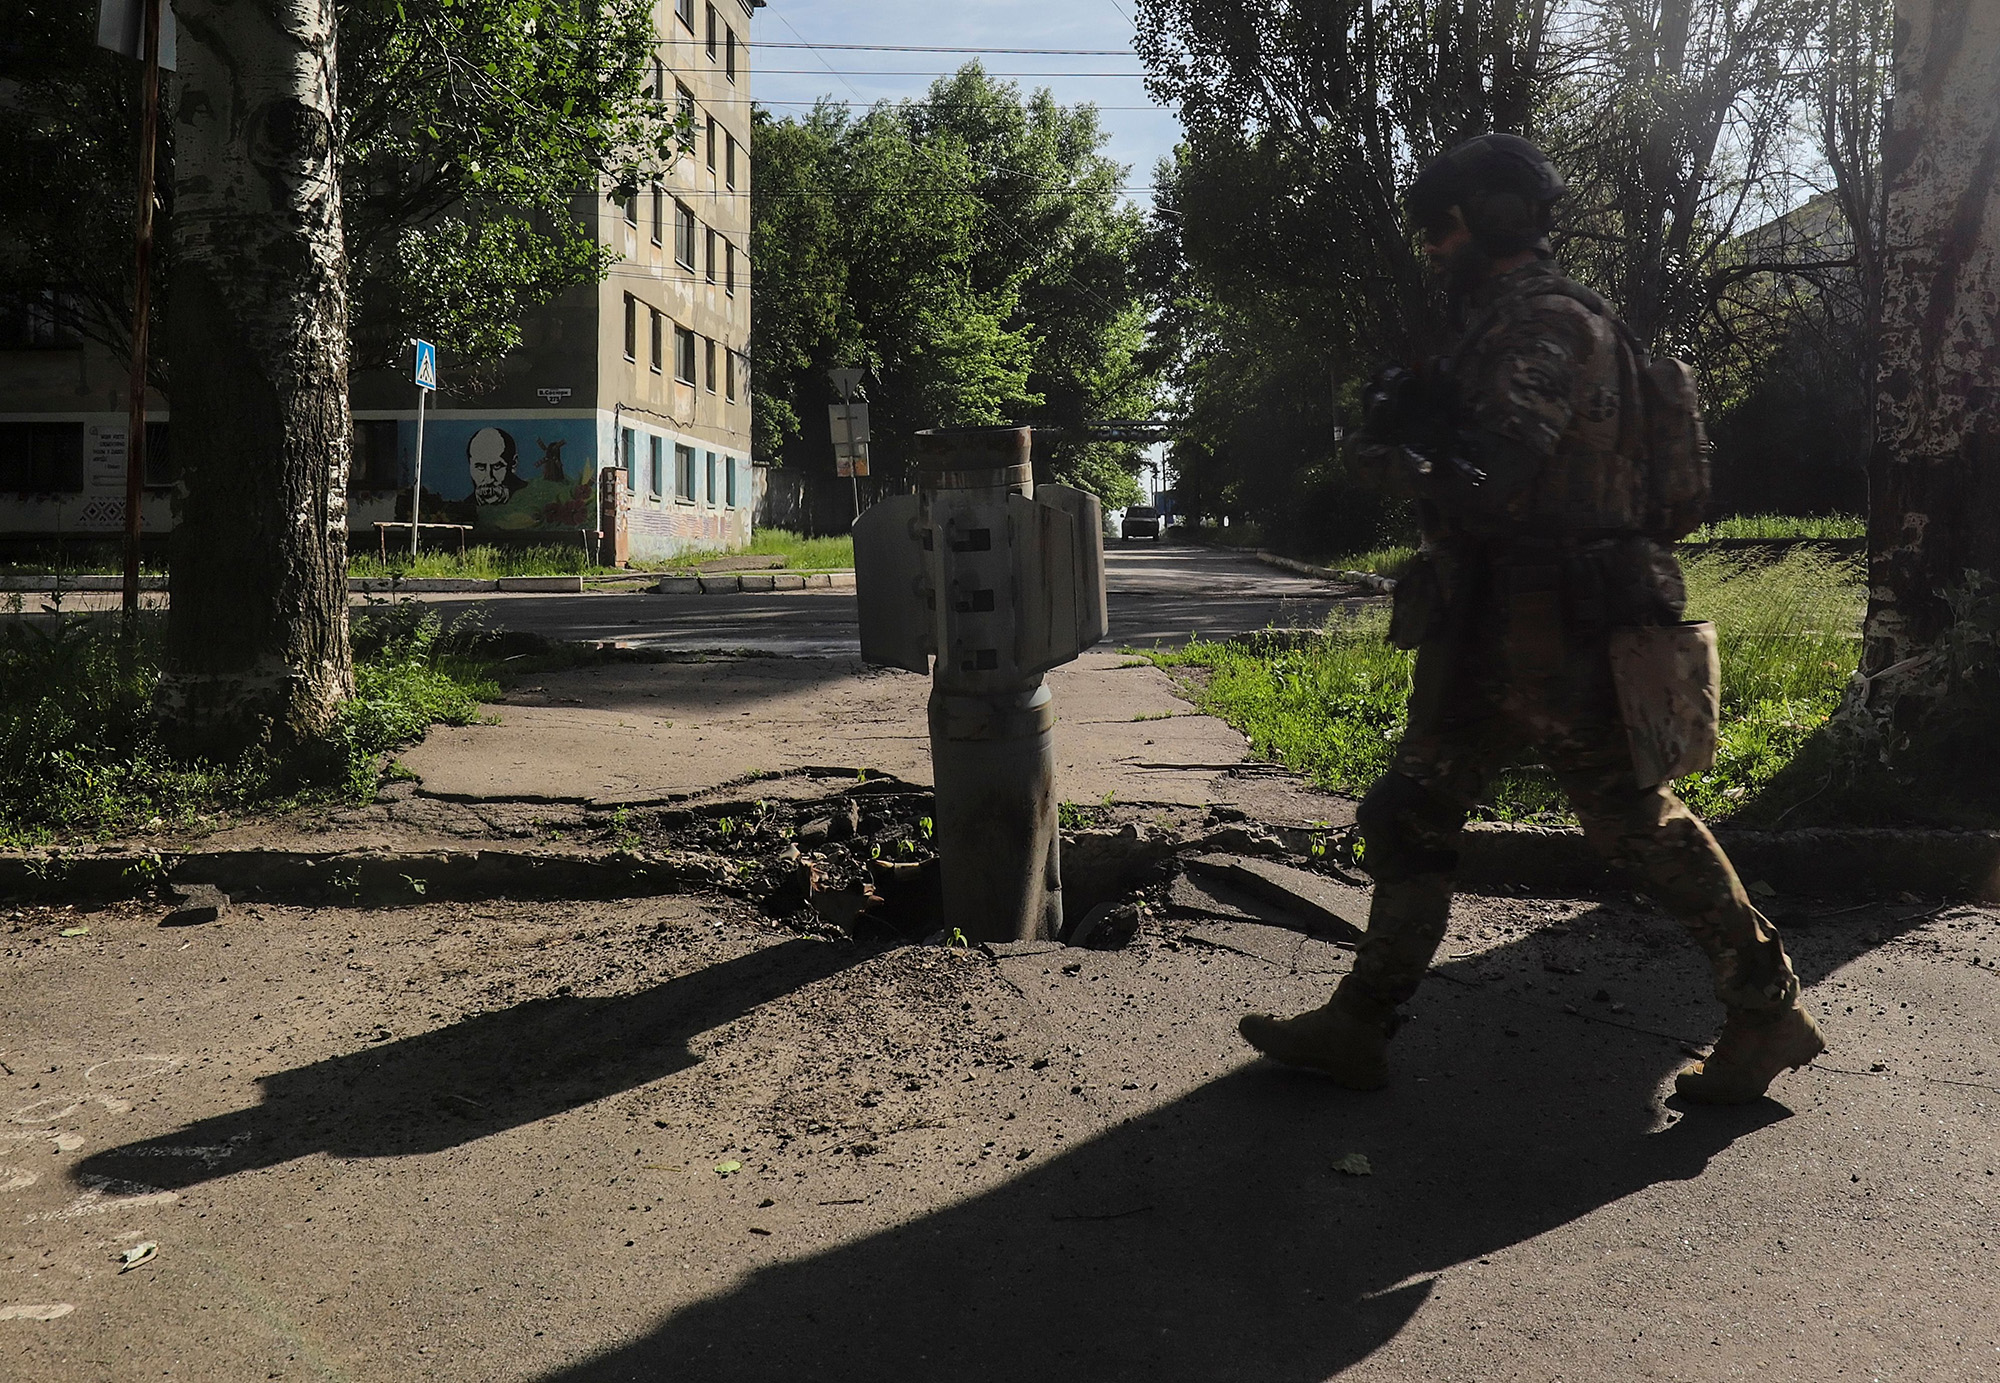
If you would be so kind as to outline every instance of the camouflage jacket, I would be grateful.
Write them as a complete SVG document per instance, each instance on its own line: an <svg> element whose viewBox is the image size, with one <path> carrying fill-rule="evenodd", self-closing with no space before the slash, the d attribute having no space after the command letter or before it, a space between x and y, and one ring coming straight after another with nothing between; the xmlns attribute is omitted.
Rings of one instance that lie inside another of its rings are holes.
<svg viewBox="0 0 2000 1383"><path fill-rule="evenodd" d="M1468 327L1454 353L1438 366L1440 395L1448 401L1466 459L1486 479L1473 484L1464 468L1437 467L1423 474L1392 446L1362 443L1353 453L1357 469L1389 489L1433 502L1447 538L1454 535L1554 539L1639 533L1646 513L1646 474L1639 458L1637 364L1608 317L1557 287L1565 283L1548 261L1538 261L1490 280L1470 298Z"/></svg>

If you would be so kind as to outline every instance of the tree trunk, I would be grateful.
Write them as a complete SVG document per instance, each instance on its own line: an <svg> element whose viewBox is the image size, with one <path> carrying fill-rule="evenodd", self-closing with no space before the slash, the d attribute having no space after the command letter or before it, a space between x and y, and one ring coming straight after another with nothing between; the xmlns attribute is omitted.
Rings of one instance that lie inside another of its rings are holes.
<svg viewBox="0 0 2000 1383"><path fill-rule="evenodd" d="M1894 98L1884 149L1887 214L1877 430L1871 465L1870 596L1862 671L1873 675L1929 652L1952 621L1945 592L1965 588L1970 572L1992 578L2000 566L2000 177L2000 7L1987 0L1898 0Z"/></svg>
<svg viewBox="0 0 2000 1383"><path fill-rule="evenodd" d="M312 740L331 727L352 684L347 618L345 489L349 456L346 273L337 172L335 0L175 0L180 32L173 234L178 252L167 323L173 365L173 422L185 486L173 541L168 670L157 705L171 737L184 747L224 753L258 741L283 746Z"/></svg>

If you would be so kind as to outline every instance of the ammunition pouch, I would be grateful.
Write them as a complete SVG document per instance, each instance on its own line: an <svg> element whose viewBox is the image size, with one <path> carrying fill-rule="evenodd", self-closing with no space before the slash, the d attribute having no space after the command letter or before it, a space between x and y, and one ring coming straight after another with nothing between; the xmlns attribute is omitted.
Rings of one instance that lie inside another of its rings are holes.
<svg viewBox="0 0 2000 1383"><path fill-rule="evenodd" d="M1609 648L1612 676L1639 788L1649 788L1713 766L1716 751L1719 719L1719 654L1714 624L1705 621L1615 628L1610 631Z"/></svg>
<svg viewBox="0 0 2000 1383"><path fill-rule="evenodd" d="M1420 554L1397 579L1392 595L1392 612L1387 639L1394 647L1413 650L1446 628L1448 604L1442 579L1433 558Z"/></svg>

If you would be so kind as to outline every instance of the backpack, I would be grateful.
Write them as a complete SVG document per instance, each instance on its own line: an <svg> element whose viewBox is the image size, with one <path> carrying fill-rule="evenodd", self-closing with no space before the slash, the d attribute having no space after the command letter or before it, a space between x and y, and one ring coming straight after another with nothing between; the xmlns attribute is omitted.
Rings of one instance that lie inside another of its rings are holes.
<svg viewBox="0 0 2000 1383"><path fill-rule="evenodd" d="M1705 519L1711 491L1709 447L1691 366L1674 356L1652 357L1629 327L1599 294L1554 274L1552 283L1535 288L1534 297L1553 293L1569 297L1609 322L1632 354L1638 385L1639 416L1634 433L1647 479L1646 533L1663 542L1679 541L1695 531ZM1498 316L1490 316L1474 326L1469 336L1475 337L1491 327Z"/></svg>
<svg viewBox="0 0 2000 1383"><path fill-rule="evenodd" d="M1709 446L1691 367L1672 355L1649 358L1626 328L1624 333L1635 352L1642 395L1649 497L1648 530L1662 541L1679 541L1697 530L1705 519L1711 490Z"/></svg>

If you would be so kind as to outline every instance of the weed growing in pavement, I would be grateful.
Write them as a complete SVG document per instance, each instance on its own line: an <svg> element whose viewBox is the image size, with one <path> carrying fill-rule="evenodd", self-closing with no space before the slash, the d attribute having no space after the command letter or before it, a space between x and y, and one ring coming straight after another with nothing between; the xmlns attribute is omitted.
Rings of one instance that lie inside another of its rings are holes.
<svg viewBox="0 0 2000 1383"><path fill-rule="evenodd" d="M1717 552L1688 559L1689 617L1713 619L1718 627L1723 676L1723 719L1716 765L1681 781L1679 791L1697 811L1721 819L1755 797L1801 749L1837 706L1856 661L1863 592L1858 564L1810 550L1794 550L1776 562ZM1331 790L1359 794L1387 769L1402 731L1414 656L1386 643L1387 611L1378 608L1330 619L1322 637L1300 646L1199 642L1149 655L1162 668L1180 672L1195 704L1245 733L1255 754L1278 762ZM1490 814L1502 820L1567 821L1567 804L1547 771L1528 764L1505 770L1491 791Z"/></svg>
<svg viewBox="0 0 2000 1383"><path fill-rule="evenodd" d="M0 847L23 848L62 839L198 824L217 813L365 798L377 788L381 755L420 737L433 723L468 724L498 689L470 649L469 630L448 629L420 606L391 606L354 617L355 693L326 741L281 754L256 748L228 762L178 756L167 749L152 723L150 707L160 678L164 624L157 615L143 615L127 649L119 617L48 612L44 619L0 622Z"/></svg>
<svg viewBox="0 0 2000 1383"><path fill-rule="evenodd" d="M1058 828L1064 831L1076 831L1090 829L1101 823L1107 814L1108 803L1097 805L1086 805L1065 801L1058 804Z"/></svg>
<svg viewBox="0 0 2000 1383"><path fill-rule="evenodd" d="M639 834L631 825L629 809L620 806L612 814L612 832L614 844L621 850L630 851L638 848L641 842Z"/></svg>

